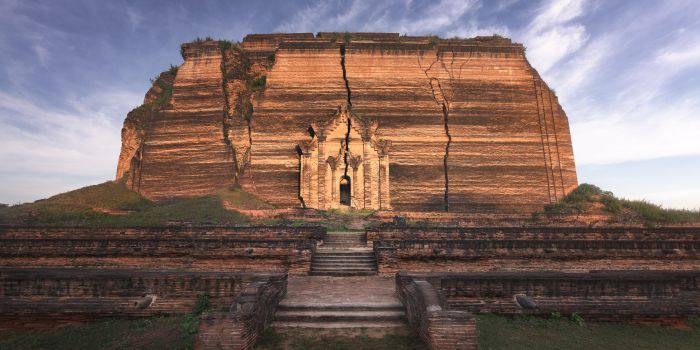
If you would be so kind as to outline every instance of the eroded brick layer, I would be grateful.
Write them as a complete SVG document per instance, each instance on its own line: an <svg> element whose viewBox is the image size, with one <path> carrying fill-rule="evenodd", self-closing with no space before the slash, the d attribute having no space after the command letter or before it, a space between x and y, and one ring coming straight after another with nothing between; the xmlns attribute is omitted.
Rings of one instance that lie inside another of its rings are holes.
<svg viewBox="0 0 700 350"><path fill-rule="evenodd" d="M341 104L348 104L360 119L378 122L377 137L389 141L389 193L393 209L398 211L529 212L556 201L578 185L567 117L554 94L527 61L523 46L501 37L482 37L458 40L444 40L433 37L403 37L390 33L321 33L248 35L239 48L253 64L254 76L267 75L264 89L253 94L251 116L247 120L232 118L232 129L224 125L226 104L236 103L223 92L226 78L222 73L222 51L217 42L207 41L183 45L185 62L177 73L173 93L173 107L157 117L145 143L139 191L152 198L202 194L236 182L265 200L283 207L300 207L300 163L296 144L308 138L310 123L328 121ZM249 148L251 154L244 164L235 160ZM317 177L325 176L326 163L317 168ZM234 152L226 145L225 133L233 144Z"/></svg>
<svg viewBox="0 0 700 350"><path fill-rule="evenodd" d="M294 273L308 273L310 266L312 253L316 245L316 240L322 238L325 229L317 227L283 227L264 226L260 227L172 227L108 229L44 227L0 227L0 265L14 268L37 267L69 267L120 268L185 269L193 271L220 271L237 270L260 271L285 270Z"/></svg>

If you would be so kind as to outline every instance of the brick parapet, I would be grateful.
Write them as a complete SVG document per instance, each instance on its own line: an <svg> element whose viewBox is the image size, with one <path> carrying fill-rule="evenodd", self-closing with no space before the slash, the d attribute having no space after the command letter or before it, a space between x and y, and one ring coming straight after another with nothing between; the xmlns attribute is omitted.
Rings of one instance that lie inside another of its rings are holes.
<svg viewBox="0 0 700 350"><path fill-rule="evenodd" d="M65 319L115 316L120 317L148 316L156 314L189 313L195 305L199 295L207 295L214 308L227 308L234 300L249 284L259 281L275 281L286 278L286 274L276 273L228 272L203 272L159 270L123 269L118 270L82 268L33 268L21 269L0 267L0 313L4 319L25 316Z"/></svg>
<svg viewBox="0 0 700 350"><path fill-rule="evenodd" d="M201 317L199 332L194 349L208 350L221 349L251 349L262 333L271 323L278 304L286 294L287 282L286 276L283 278L271 279L267 281L256 282L249 284L237 298L227 313L221 312L207 313Z"/></svg>
<svg viewBox="0 0 700 350"><path fill-rule="evenodd" d="M422 271L431 270L468 270L472 271L501 269L510 270L578 270L647 268L654 269L665 269L674 268L684 270L696 269L700 261L700 230L696 228L664 228L652 230L640 228L620 227L595 228L579 227L549 227L509 228L486 227L482 228L397 228L367 231L367 239L372 242L377 258L380 274L390 274L402 270Z"/></svg>
<svg viewBox="0 0 700 350"><path fill-rule="evenodd" d="M475 320L472 314L465 311L444 309L437 290L429 283L422 279L413 279L407 280L404 276L400 279L397 274L397 292L406 309L406 313L409 324L431 349L477 349L477 332Z"/></svg>
<svg viewBox="0 0 700 350"><path fill-rule="evenodd" d="M308 273L312 254L318 239L322 239L326 229L319 227L178 227L112 229L74 228L0 227L0 260L3 265L22 266L41 264L52 266L70 266L74 264L98 266L127 267L156 264L170 268L207 269L234 269L251 268L287 270L297 273Z"/></svg>
<svg viewBox="0 0 700 350"><path fill-rule="evenodd" d="M586 318L605 320L624 320L677 319L700 314L700 270L688 271L597 271L585 273L545 272L496 272L474 273L414 273L402 272L397 275L397 290L403 289L415 279L425 280L436 289L450 310L462 310L476 313L489 312L500 314L530 314L549 315L554 312L565 314L579 313ZM522 306L516 300L517 295L530 299L535 307Z"/></svg>

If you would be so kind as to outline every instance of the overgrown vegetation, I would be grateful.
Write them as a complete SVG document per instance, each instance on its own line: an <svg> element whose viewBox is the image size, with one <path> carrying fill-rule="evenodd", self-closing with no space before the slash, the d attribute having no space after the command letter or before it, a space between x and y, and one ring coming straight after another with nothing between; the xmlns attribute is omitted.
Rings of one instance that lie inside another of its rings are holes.
<svg viewBox="0 0 700 350"><path fill-rule="evenodd" d="M183 331L183 326L186 316L170 316L168 317L155 317L134 319L130 320L118 319L82 324L69 325L49 330L25 330L4 332L0 338L0 349L16 350L45 349L57 350L90 349L154 349L192 349L197 335Z"/></svg>
<svg viewBox="0 0 700 350"><path fill-rule="evenodd" d="M606 214L617 220L630 221L640 221L650 225L662 223L700 222L700 210L669 209L641 200L631 200L618 198L611 192L602 190L598 187L590 184L582 184L557 203L546 206L543 213L534 213L536 217L542 214L549 216L565 214Z"/></svg>
<svg viewBox="0 0 700 350"><path fill-rule="evenodd" d="M184 316L182 320L182 329L185 334L192 335L196 335L199 330L199 319L202 314L208 310L211 306L208 294L199 294L194 308L193 308L192 312Z"/></svg>
<svg viewBox="0 0 700 350"><path fill-rule="evenodd" d="M477 315L478 341L479 349L489 350L522 349L554 350L567 349L635 350L670 349L684 350L697 349L700 342L700 318L690 319L686 324L692 329L684 330L659 326L645 326L620 323L607 323L583 322L580 316L571 316L567 319L561 317L547 319L532 317L518 317L513 319L489 314Z"/></svg>
<svg viewBox="0 0 700 350"><path fill-rule="evenodd" d="M222 203L223 198L238 198L240 204L255 198L251 195L246 195L240 190L234 193L220 193L197 197L180 199L163 202L152 202L127 188L123 182L111 182L90 186L31 203L0 207L0 224L29 225L111 227L143 226L148 227L172 224L221 225L233 225L247 222L247 218L239 212L225 209ZM256 199L251 205L262 206L264 202Z"/></svg>
<svg viewBox="0 0 700 350"><path fill-rule="evenodd" d="M253 91L260 91L264 89L266 85L266 76L262 76L252 81L252 82L250 86Z"/></svg>

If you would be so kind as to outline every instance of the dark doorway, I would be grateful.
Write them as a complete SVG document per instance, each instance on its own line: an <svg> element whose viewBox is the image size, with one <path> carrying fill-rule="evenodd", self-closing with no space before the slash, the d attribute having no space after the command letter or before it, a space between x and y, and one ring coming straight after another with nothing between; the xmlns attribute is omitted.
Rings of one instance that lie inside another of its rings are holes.
<svg viewBox="0 0 700 350"><path fill-rule="evenodd" d="M340 185L340 204L350 206L351 204L351 182L350 178L346 175L341 178Z"/></svg>

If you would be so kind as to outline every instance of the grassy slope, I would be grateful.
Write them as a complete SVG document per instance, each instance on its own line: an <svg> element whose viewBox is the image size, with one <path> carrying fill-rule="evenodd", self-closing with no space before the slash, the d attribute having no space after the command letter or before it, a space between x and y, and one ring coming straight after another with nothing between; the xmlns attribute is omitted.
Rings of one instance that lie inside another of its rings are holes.
<svg viewBox="0 0 700 350"><path fill-rule="evenodd" d="M65 350L81 349L192 349L196 335L187 331L183 325L184 317L174 317L158 317L129 320L116 319L92 323L71 325L61 327L51 330L18 331L5 333L0 336L0 350L9 349L17 350L40 349Z"/></svg>
<svg viewBox="0 0 700 350"><path fill-rule="evenodd" d="M110 181L101 184L82 188L31 203L0 207L0 223L7 224L89 226L121 227L128 226L155 226L173 223L204 224L235 224L246 222L247 218L236 211L224 209L222 199L235 202L240 208L267 208L272 206L239 189L223 190L215 194L156 203L149 200L130 190L123 183Z"/></svg>
<svg viewBox="0 0 700 350"><path fill-rule="evenodd" d="M478 315L477 322L479 333L479 348L483 350L516 349L536 349L540 350L557 349L645 350L660 349L676 349L681 350L700 349L700 319L693 319L687 322L693 330L681 330L667 327L653 326L644 326L615 323L585 323L582 327L566 320L549 320L537 318L517 318L513 319L492 315Z"/></svg>
<svg viewBox="0 0 700 350"><path fill-rule="evenodd" d="M548 320L537 318L517 318L513 319L492 315L477 315L479 349L483 350L518 349L598 349L605 350L698 349L700 342L700 319L692 319L687 323L693 329L685 330L655 326L643 326L614 323L586 323L580 326L566 320ZM191 349L197 333L187 316L145 318L133 320L113 320L66 326L52 330L17 331L0 335L0 349L15 349L19 350L42 349ZM280 333L268 328L255 348L262 350L286 349L290 350L337 349L359 350L366 349L418 350L427 348L414 336L400 333L378 336L367 333L351 336L344 335L341 331L331 334L320 334L306 330L297 330Z"/></svg>
<svg viewBox="0 0 700 350"><path fill-rule="evenodd" d="M700 210L665 209L658 205L644 201L623 199L615 197L611 192L604 191L596 186L588 184L582 184L557 203L546 207L543 213L535 213L535 216L542 215L552 216L562 214L600 214L609 216L613 219L625 221L640 221L648 224L690 222L700 222Z"/></svg>

